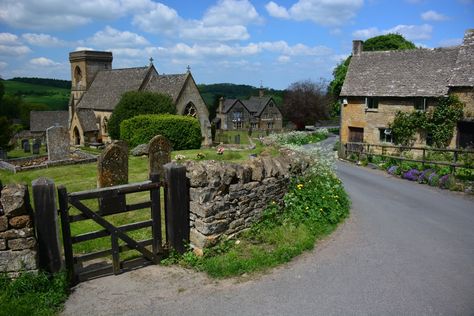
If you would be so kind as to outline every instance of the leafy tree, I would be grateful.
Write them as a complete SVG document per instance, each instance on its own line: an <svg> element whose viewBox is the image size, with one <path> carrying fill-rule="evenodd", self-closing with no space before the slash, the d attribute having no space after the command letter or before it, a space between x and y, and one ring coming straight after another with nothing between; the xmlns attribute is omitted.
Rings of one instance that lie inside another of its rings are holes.
<svg viewBox="0 0 474 316"><path fill-rule="evenodd" d="M128 119L141 114L176 114L176 109L172 99L168 95L157 93L139 91L141 92L131 91L123 94L118 104L111 115L108 128L110 136L114 139L120 139L120 123L124 120Z"/></svg>
<svg viewBox="0 0 474 316"><path fill-rule="evenodd" d="M386 34L367 39L363 44L363 51L370 51L393 50L415 49L417 47L411 41L407 41L402 35L398 34ZM348 58L337 65L333 71L333 79L330 83L328 87L328 91L337 99L339 96L344 82L351 58L353 56L349 56Z"/></svg>
<svg viewBox="0 0 474 316"><path fill-rule="evenodd" d="M0 147L4 149L10 149L9 143L13 134L13 131L12 126L9 120L9 119L4 116L0 116Z"/></svg>
<svg viewBox="0 0 474 316"><path fill-rule="evenodd" d="M5 93L5 88L3 83L1 79L0 81L0 104L1 106L1 101Z"/></svg>
<svg viewBox="0 0 474 316"><path fill-rule="evenodd" d="M332 99L330 95L326 92L327 90L326 84L323 80L317 83L310 80L305 80L292 83L284 94L282 111L285 118L294 123L297 127L297 129L303 129L305 125L312 125L318 120L328 118L329 110Z"/></svg>
<svg viewBox="0 0 474 316"><path fill-rule="evenodd" d="M30 125L30 112L33 111L45 111L49 110L49 108L46 104L26 103L23 102L20 107L20 113L19 117L24 128L29 129Z"/></svg>
<svg viewBox="0 0 474 316"><path fill-rule="evenodd" d="M9 119L19 118L20 116L21 107L23 103L23 100L18 96L4 95L1 101L0 106L0 116L4 116L8 118Z"/></svg>

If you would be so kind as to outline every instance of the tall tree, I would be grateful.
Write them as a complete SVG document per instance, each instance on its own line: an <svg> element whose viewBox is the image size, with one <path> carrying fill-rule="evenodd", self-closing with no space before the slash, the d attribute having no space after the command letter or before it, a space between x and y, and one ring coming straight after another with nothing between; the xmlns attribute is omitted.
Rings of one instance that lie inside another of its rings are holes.
<svg viewBox="0 0 474 316"><path fill-rule="evenodd" d="M393 50L415 49L416 47L414 43L405 39L402 35L398 34L387 34L370 38L366 40L363 44L363 51L370 51ZM333 79L328 86L328 90L334 97L336 100L339 97L345 78L350 62L352 56L348 56L347 59L338 64L333 71Z"/></svg>
<svg viewBox="0 0 474 316"><path fill-rule="evenodd" d="M329 110L332 100L331 96L327 92L326 82L322 81L317 83L310 80L304 80L291 84L284 94L282 111L285 118L294 123L297 127L297 129L303 129L305 125L313 125L318 120L324 119L328 118Z"/></svg>

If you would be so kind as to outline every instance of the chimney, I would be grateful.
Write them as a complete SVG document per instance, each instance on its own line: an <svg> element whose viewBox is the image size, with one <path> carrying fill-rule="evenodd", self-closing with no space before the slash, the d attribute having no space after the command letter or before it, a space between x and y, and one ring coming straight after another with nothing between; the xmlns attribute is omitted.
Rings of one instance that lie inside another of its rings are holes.
<svg viewBox="0 0 474 316"><path fill-rule="evenodd" d="M469 29L465 31L465 33L463 41L463 45L474 45L474 29Z"/></svg>
<svg viewBox="0 0 474 316"><path fill-rule="evenodd" d="M353 40L353 43L352 56L359 56L361 53L363 49L363 41L361 40Z"/></svg>
<svg viewBox="0 0 474 316"><path fill-rule="evenodd" d="M224 97L221 97L219 100L219 102L218 113L222 114L223 112L223 107Z"/></svg>
<svg viewBox="0 0 474 316"><path fill-rule="evenodd" d="M262 84L261 82L259 92L259 96L260 98L264 97L264 89Z"/></svg>

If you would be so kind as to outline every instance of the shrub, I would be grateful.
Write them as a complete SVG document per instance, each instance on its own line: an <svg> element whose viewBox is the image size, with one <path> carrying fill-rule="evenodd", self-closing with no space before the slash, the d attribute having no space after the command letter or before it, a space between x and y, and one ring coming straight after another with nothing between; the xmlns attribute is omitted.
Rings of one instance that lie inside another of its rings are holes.
<svg viewBox="0 0 474 316"><path fill-rule="evenodd" d="M176 114L176 109L172 100L169 96L162 94L150 92L136 91L130 91L123 94L119 102L113 112L108 125L108 129L110 136L114 139L120 139L120 123L125 120L141 114Z"/></svg>
<svg viewBox="0 0 474 316"><path fill-rule="evenodd" d="M421 173L418 178L418 182L421 183L428 183L429 176L434 172L432 169L427 169L422 172Z"/></svg>
<svg viewBox="0 0 474 316"><path fill-rule="evenodd" d="M171 142L173 150L196 149L200 148L201 142L201 132L199 123L197 119L187 116L171 115L140 115L123 121L120 126L120 131L121 139L127 141L130 146L134 147L140 144L147 143L156 135L161 135L167 138Z"/></svg>
<svg viewBox="0 0 474 316"><path fill-rule="evenodd" d="M451 189L455 187L456 183L455 177L451 174L447 174L439 178L439 186L444 189Z"/></svg>
<svg viewBox="0 0 474 316"><path fill-rule="evenodd" d="M439 175L434 172L433 173L432 172L428 178L428 184L431 186L438 186L439 182Z"/></svg>
<svg viewBox="0 0 474 316"><path fill-rule="evenodd" d="M421 172L419 170L415 169L412 169L402 174L402 178L412 181L418 181L419 177Z"/></svg>
<svg viewBox="0 0 474 316"><path fill-rule="evenodd" d="M387 172L392 175L396 175L398 171L398 166L393 166L395 165L391 166L387 169Z"/></svg>

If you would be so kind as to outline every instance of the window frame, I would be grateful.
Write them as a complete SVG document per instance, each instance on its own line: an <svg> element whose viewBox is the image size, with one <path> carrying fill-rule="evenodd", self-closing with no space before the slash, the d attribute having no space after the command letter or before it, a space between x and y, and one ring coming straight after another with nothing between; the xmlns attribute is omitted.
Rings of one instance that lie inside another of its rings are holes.
<svg viewBox="0 0 474 316"><path fill-rule="evenodd" d="M379 106L379 98L377 97L365 97L365 108L369 110L378 110Z"/></svg>
<svg viewBox="0 0 474 316"><path fill-rule="evenodd" d="M384 143L388 143L393 144L393 135L390 128L383 127L379 127L381 128L378 128L379 132L379 142ZM385 133L386 130L390 130L390 133L388 134ZM389 140L388 138L389 136Z"/></svg>
<svg viewBox="0 0 474 316"><path fill-rule="evenodd" d="M427 109L427 98L423 97L418 97L416 98L415 98L413 103L414 109L418 111L426 111ZM421 100L421 108L418 107L418 102L420 102Z"/></svg>

